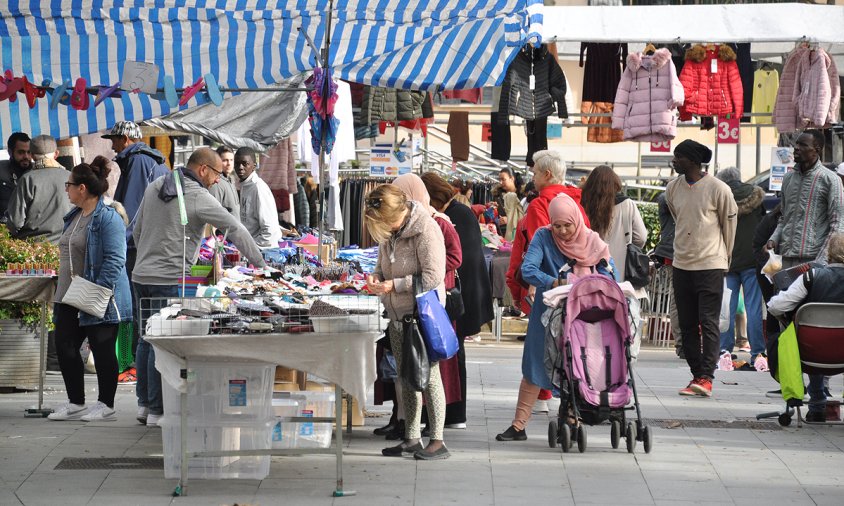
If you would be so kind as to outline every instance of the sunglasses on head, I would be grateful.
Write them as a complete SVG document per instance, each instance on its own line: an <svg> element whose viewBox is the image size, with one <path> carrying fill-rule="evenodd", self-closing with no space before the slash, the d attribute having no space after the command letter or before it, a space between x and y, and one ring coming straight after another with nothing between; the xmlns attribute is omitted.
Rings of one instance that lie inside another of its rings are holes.
<svg viewBox="0 0 844 506"><path fill-rule="evenodd" d="M367 198L365 202L366 206L370 208L376 209L380 209L382 201L382 199L380 198Z"/></svg>

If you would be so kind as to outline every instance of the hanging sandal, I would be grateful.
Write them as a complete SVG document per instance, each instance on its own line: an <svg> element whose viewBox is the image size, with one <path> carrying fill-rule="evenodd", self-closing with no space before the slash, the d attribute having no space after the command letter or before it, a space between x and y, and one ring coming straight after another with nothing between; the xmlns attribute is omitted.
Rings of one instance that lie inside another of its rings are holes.
<svg viewBox="0 0 844 506"><path fill-rule="evenodd" d="M90 104L87 89L87 81L81 77L76 80L70 102L72 107L76 110L87 110Z"/></svg>
<svg viewBox="0 0 844 506"><path fill-rule="evenodd" d="M28 104L30 109L33 109L35 106L38 98L43 98L47 91L43 88L31 83L24 76L24 83L23 90Z"/></svg>
<svg viewBox="0 0 844 506"><path fill-rule="evenodd" d="M70 93L67 91L71 84L69 80L55 86L52 92L50 103L50 109L56 109L59 103L66 104L70 101ZM46 84L53 85L53 83L46 80L42 84L42 85Z"/></svg>
<svg viewBox="0 0 844 506"><path fill-rule="evenodd" d="M0 95L0 100L8 99L11 102L15 102L17 93L22 90L25 78L15 78L11 70L6 70L4 76L5 90Z"/></svg>
<svg viewBox="0 0 844 506"><path fill-rule="evenodd" d="M94 107L98 106L102 101L109 97L117 98L121 98L122 94L120 91L120 82L119 82L111 86L107 86L101 85L96 87L96 95L94 103Z"/></svg>
<svg viewBox="0 0 844 506"><path fill-rule="evenodd" d="M189 100L195 96L197 92L203 88L204 84L204 78L200 77L193 85L189 86L184 89L181 97L178 103L179 106L183 106L187 104Z"/></svg>
<svg viewBox="0 0 844 506"><path fill-rule="evenodd" d="M211 73L204 75L205 82L205 86L208 97L211 102L216 106L221 106L223 102L223 97L215 77Z"/></svg>

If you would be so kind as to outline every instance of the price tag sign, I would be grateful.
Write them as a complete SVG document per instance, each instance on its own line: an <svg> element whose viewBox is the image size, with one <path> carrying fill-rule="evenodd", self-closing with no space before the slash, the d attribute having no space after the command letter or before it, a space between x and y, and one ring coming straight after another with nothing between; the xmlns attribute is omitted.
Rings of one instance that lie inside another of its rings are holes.
<svg viewBox="0 0 844 506"><path fill-rule="evenodd" d="M482 127L481 138L482 142L490 142L492 137L491 132L491 123L482 123Z"/></svg>
<svg viewBox="0 0 844 506"><path fill-rule="evenodd" d="M650 142L650 152L671 152L671 140L656 142Z"/></svg>
<svg viewBox="0 0 844 506"><path fill-rule="evenodd" d="M724 144L739 144L739 118L731 118L729 119L718 117L717 130L718 142Z"/></svg>
<svg viewBox="0 0 844 506"><path fill-rule="evenodd" d="M121 83L121 89L129 91L139 90L148 94L155 94L157 90L159 74L159 69L157 65L145 62L127 61L124 65Z"/></svg>

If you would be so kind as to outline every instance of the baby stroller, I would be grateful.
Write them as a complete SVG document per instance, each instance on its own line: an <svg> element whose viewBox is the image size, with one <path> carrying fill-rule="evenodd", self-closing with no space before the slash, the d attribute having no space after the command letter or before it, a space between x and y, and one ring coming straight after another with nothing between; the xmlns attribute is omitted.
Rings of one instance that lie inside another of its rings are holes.
<svg viewBox="0 0 844 506"><path fill-rule="evenodd" d="M548 440L551 449L559 444L564 452L568 452L576 440L580 453L585 451L587 442L586 428L610 420L612 448L618 448L621 437L625 438L628 452L634 453L637 441L642 441L646 453L650 453L652 442L651 430L643 423L631 365L631 346L632 342L627 301L621 289L616 282L602 275L588 275L576 281L564 302L560 302L551 318L561 318L563 327L557 345L558 356L553 377L559 384L561 402L557 418L549 423ZM626 421L625 411L636 411L636 421ZM628 406L632 393L633 405Z"/></svg>

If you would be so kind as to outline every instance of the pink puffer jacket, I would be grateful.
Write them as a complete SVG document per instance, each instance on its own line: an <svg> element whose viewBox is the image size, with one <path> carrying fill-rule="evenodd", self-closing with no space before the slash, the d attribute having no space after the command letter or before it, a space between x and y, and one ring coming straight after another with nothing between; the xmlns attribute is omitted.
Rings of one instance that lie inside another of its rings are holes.
<svg viewBox="0 0 844 506"><path fill-rule="evenodd" d="M612 129L623 129L625 141L650 142L670 140L676 136L677 120L677 108L684 103L684 89L678 78L668 49L663 48L655 51L654 55L644 55L640 53L631 53L627 59L627 66L618 87L613 110Z"/></svg>
<svg viewBox="0 0 844 506"><path fill-rule="evenodd" d="M800 45L787 57L784 65L773 113L773 121L779 133L791 133L798 129L811 128L820 128L838 121L841 90L836 65L823 49L813 50Z"/></svg>

